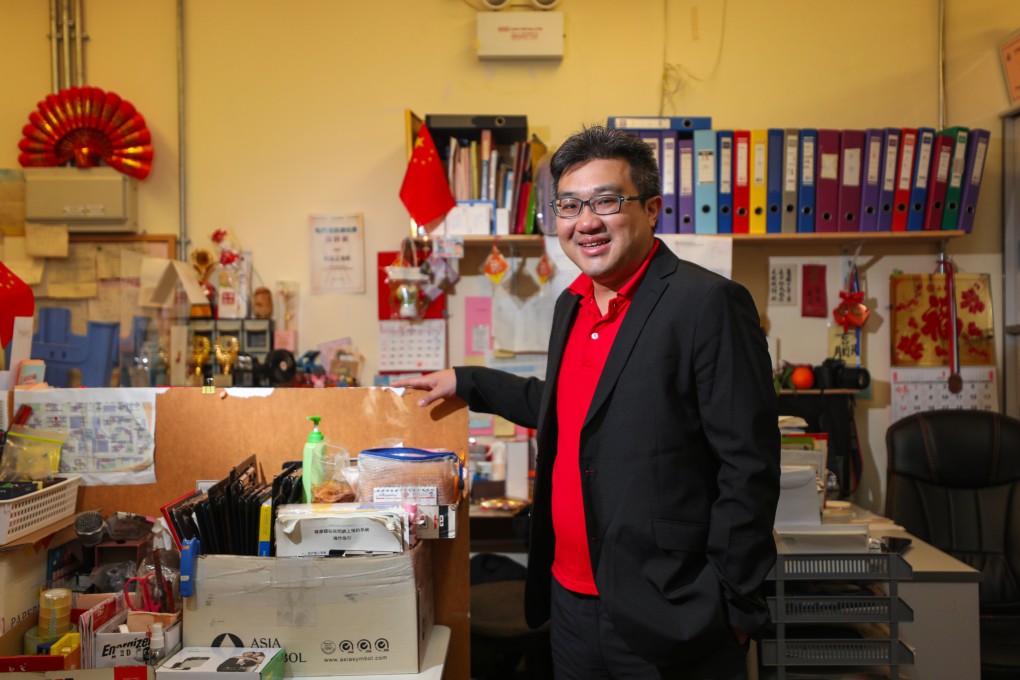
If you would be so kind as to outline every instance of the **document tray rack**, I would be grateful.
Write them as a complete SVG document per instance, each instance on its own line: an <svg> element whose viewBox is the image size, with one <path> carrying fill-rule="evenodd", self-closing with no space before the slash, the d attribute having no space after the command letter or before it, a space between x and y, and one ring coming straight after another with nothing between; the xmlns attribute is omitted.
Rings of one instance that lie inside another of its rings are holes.
<svg viewBox="0 0 1020 680"><path fill-rule="evenodd" d="M779 680L786 678L786 667L805 667L885 666L889 668L891 678L899 678L898 666L914 664L914 655L911 649L899 639L898 623L913 621L913 610L897 596L897 581L913 579L912 569L898 553L862 553L858 554L780 554L768 580L773 582L775 593L768 601L776 635L774 639L764 639L761 644L761 664L766 667L776 667ZM882 630L882 637L824 637L824 625L810 629L812 624L837 624L851 628L866 623L869 631ZM867 593L875 584L881 584L874 594L836 594L813 591L814 586L824 584L840 588L844 585L863 584ZM792 634L788 627L810 632L811 637ZM802 592L795 585L812 587Z"/></svg>

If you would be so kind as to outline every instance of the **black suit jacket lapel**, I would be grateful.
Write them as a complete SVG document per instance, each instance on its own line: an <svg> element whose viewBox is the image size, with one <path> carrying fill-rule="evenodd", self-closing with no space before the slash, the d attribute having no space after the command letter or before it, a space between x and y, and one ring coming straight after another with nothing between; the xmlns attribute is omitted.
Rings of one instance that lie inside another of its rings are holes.
<svg viewBox="0 0 1020 680"><path fill-rule="evenodd" d="M572 293L568 290L564 290L557 299L554 311L553 320L550 336L545 386L540 407L540 422L544 422L550 415L549 407L555 392L566 343L578 312L581 296Z"/></svg>
<svg viewBox="0 0 1020 680"><path fill-rule="evenodd" d="M661 243L648 268L642 281L637 290L619 330L597 384L585 422L582 427L586 426L611 393L655 307L670 284L671 277L675 275L680 260L671 252L665 244Z"/></svg>

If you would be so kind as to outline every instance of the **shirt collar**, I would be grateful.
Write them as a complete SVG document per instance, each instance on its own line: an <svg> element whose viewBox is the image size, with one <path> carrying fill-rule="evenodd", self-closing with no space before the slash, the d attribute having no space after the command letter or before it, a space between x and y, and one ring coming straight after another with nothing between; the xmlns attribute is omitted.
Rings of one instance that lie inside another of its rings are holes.
<svg viewBox="0 0 1020 680"><path fill-rule="evenodd" d="M653 245L640 266L626 283L618 290L617 296L630 300L648 268L650 262L660 245L660 239L653 239ZM567 287L570 292L583 298L593 297L593 280L586 274L582 273Z"/></svg>

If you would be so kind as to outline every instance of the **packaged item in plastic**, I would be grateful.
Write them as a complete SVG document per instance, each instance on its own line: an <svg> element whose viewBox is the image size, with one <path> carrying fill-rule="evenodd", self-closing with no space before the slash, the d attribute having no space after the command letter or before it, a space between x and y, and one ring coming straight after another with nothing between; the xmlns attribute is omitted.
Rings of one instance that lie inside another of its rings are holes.
<svg viewBox="0 0 1020 680"><path fill-rule="evenodd" d="M412 502L423 505L453 504L459 500L462 487L461 462L456 453L449 451L429 450L406 447L364 449L358 456L359 481L357 498L363 502Z"/></svg>
<svg viewBox="0 0 1020 680"><path fill-rule="evenodd" d="M2 461L0 465L0 481L49 481L59 470L62 447L67 436L63 431L29 427L21 425L12 425L8 431L4 443Z"/></svg>

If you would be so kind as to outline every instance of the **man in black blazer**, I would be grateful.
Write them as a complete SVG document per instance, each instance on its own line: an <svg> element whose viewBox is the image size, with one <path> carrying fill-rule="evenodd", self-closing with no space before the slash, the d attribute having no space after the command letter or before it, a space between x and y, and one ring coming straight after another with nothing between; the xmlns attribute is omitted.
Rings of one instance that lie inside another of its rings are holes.
<svg viewBox="0 0 1020 680"><path fill-rule="evenodd" d="M460 367L394 383L429 390L419 404L457 395L474 411L494 413L538 432L525 608L529 624L537 627L550 618L554 664L557 678L744 678L746 640L760 631L769 617L760 588L776 557L772 529L779 492L779 438L776 403L767 348L753 301L744 287L676 257L653 233L662 204L658 166L649 146L631 134L594 125L570 137L552 158L556 231L563 251L583 272L556 301L546 379L522 378L484 367Z"/></svg>

